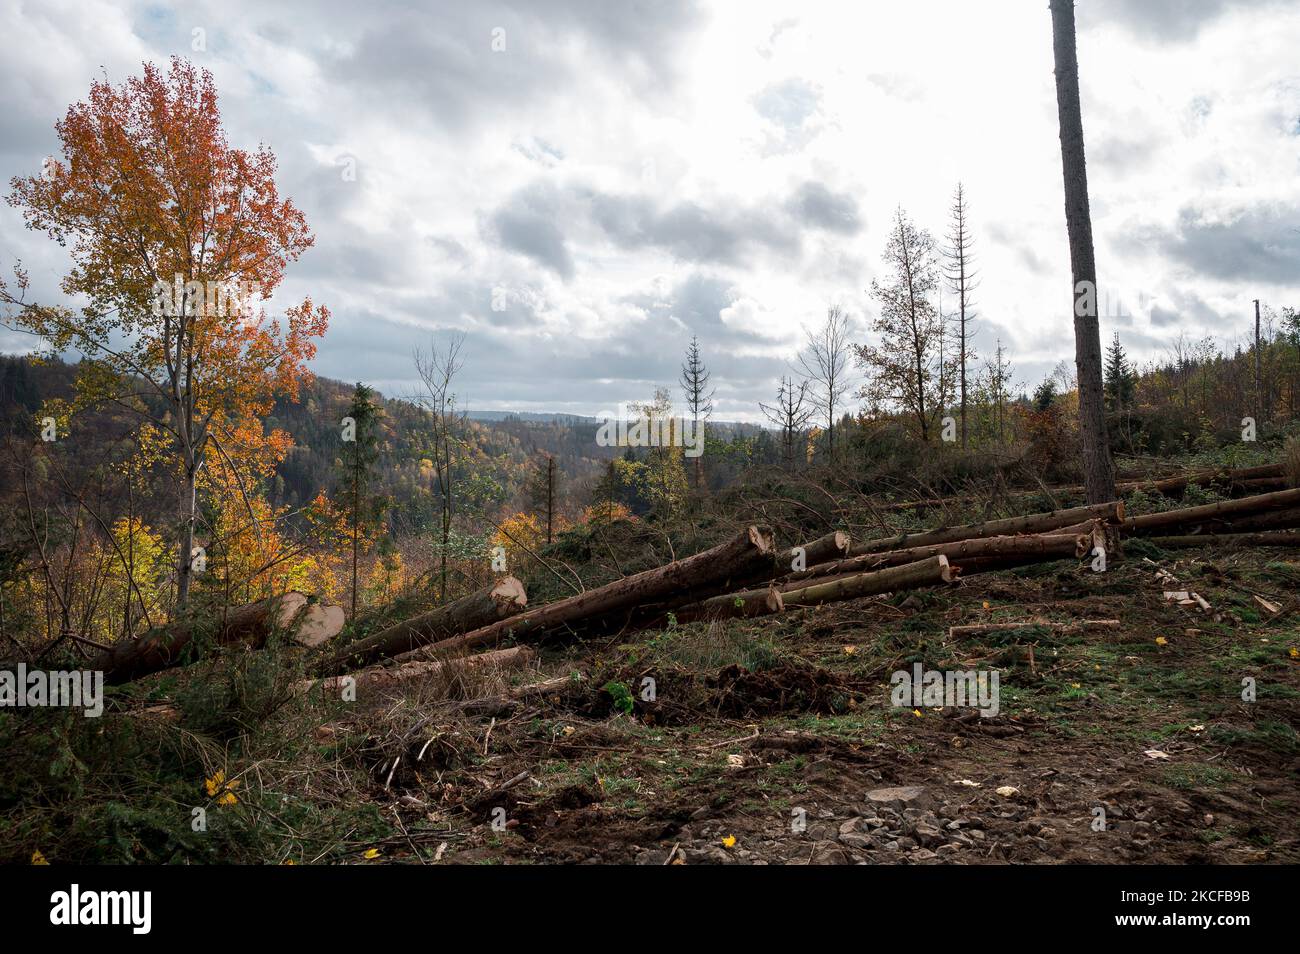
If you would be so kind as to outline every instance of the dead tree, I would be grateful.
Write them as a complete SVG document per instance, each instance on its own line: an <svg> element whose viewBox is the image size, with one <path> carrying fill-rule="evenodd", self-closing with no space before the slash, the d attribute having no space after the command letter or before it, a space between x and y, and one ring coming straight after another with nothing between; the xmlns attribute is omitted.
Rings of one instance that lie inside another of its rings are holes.
<svg viewBox="0 0 1300 954"><path fill-rule="evenodd" d="M1073 0L1050 0L1066 214L1073 280L1076 363L1078 377L1080 437L1087 501L1094 504L1103 503L1115 497L1115 476L1108 441L1104 409L1096 269L1089 200L1081 110Z"/></svg>

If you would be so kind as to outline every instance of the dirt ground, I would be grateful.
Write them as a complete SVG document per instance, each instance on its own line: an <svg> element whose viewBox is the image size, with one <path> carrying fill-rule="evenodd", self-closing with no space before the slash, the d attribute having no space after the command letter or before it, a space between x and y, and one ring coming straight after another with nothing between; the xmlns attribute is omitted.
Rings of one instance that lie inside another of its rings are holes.
<svg viewBox="0 0 1300 954"><path fill-rule="evenodd" d="M1277 863L1300 861L1297 833L1300 804L1300 565L1293 552L1161 552L1138 543L1104 574L1062 563L971 577L948 589L861 600L759 620L693 625L544 649L539 668L511 675L514 684L569 676L558 692L502 704L406 700L406 729L393 734L394 710L384 710L384 732L360 718L347 731L375 731L372 796L395 821L381 860L414 863L744 864ZM927 669L998 670L1000 712L985 718L972 708L893 706L889 676L920 661ZM1119 629L1079 633L1040 628L949 640L950 624L1033 620L1118 619ZM1165 600L1160 567L1210 603L1210 611Z"/></svg>

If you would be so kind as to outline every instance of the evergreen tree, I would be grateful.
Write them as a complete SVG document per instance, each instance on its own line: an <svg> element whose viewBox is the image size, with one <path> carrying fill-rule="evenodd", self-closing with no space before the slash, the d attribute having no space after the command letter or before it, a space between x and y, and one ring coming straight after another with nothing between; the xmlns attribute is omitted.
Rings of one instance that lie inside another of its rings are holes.
<svg viewBox="0 0 1300 954"><path fill-rule="evenodd" d="M1119 412L1131 409L1135 394L1136 376L1123 348L1117 332L1106 354L1104 391L1106 407L1109 412Z"/></svg>
<svg viewBox="0 0 1300 954"><path fill-rule="evenodd" d="M545 527L545 541L547 545L552 544L556 514L556 502L558 495L558 476L555 458L550 454L545 454L536 464L529 474L525 484L525 495L529 509Z"/></svg>
<svg viewBox="0 0 1300 954"><path fill-rule="evenodd" d="M375 466L379 457L379 423L383 413L373 389L359 382L355 386L346 414L343 445L340 458L341 480L351 545L351 612L354 620L357 612L359 588L359 556L367 535L375 533L382 526L386 507L386 498L371 493ZM346 419L352 420L349 427Z"/></svg>

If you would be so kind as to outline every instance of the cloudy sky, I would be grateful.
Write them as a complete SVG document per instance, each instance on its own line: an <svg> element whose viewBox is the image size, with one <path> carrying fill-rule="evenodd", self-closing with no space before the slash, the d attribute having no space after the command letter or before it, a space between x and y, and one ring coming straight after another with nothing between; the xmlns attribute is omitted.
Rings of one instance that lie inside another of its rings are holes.
<svg viewBox="0 0 1300 954"><path fill-rule="evenodd" d="M457 328L468 335L462 391L473 408L601 412L676 382L683 347L696 333L715 377L719 418L755 420L810 326L834 303L849 310L865 340L887 227L896 206L942 237L953 186L961 179L969 197L981 279L977 345L987 353L1000 338L1029 387L1074 351L1048 11L1045 0L818 3L603 0L476 0L472 3L298 2L247 0L174 4L0 0L0 179L36 171L57 146L52 125L102 71L115 82L177 52L213 71L232 143L269 145L280 159L280 187L307 213L317 244L289 273L281 300L309 295L333 309L334 321L313 365L319 373L405 395L414 388L412 351ZM1300 3L1263 0L1078 0L1083 103L1106 338L1117 329L1135 357L1159 358L1179 331L1233 345L1252 325L1252 300L1300 307ZM0 263L23 259L47 299L68 264L61 248L23 229L19 213L0 206ZM0 349L23 350L24 340L0 329Z"/></svg>

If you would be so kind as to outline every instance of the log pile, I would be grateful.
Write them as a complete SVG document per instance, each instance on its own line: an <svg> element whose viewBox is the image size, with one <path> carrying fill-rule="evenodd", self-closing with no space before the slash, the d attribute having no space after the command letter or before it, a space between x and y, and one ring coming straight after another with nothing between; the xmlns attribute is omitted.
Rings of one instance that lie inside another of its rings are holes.
<svg viewBox="0 0 1300 954"><path fill-rule="evenodd" d="M524 646L496 649L501 642L535 643L559 636L607 635L649 626L757 618L875 595L949 585L970 574L1034 563L1091 559L1099 548L1118 557L1122 536L1145 536L1161 547L1188 547L1226 543L1243 546L1300 546L1300 513L1300 489L1286 489L1200 506L1129 517L1120 501L908 533L854 543L842 532L833 532L796 547L777 549L769 529L752 525L712 549L531 609L523 585L512 577L499 577L491 586L446 605L396 623L341 648L330 644L343 628L342 609L309 602L302 593L288 593L226 612L211 637L216 643L260 646L276 630L321 654L300 687L338 688L340 676L354 673L357 686L376 689L480 666L525 666L535 654ZM201 630L183 620L107 650L96 663L112 684L177 664L195 655ZM1272 480L1269 474L1234 472L1238 480ZM1154 483L1163 492L1192 476ZM949 635L960 637L978 630L960 626ZM1113 621L1094 621L1090 627L1113 627Z"/></svg>

